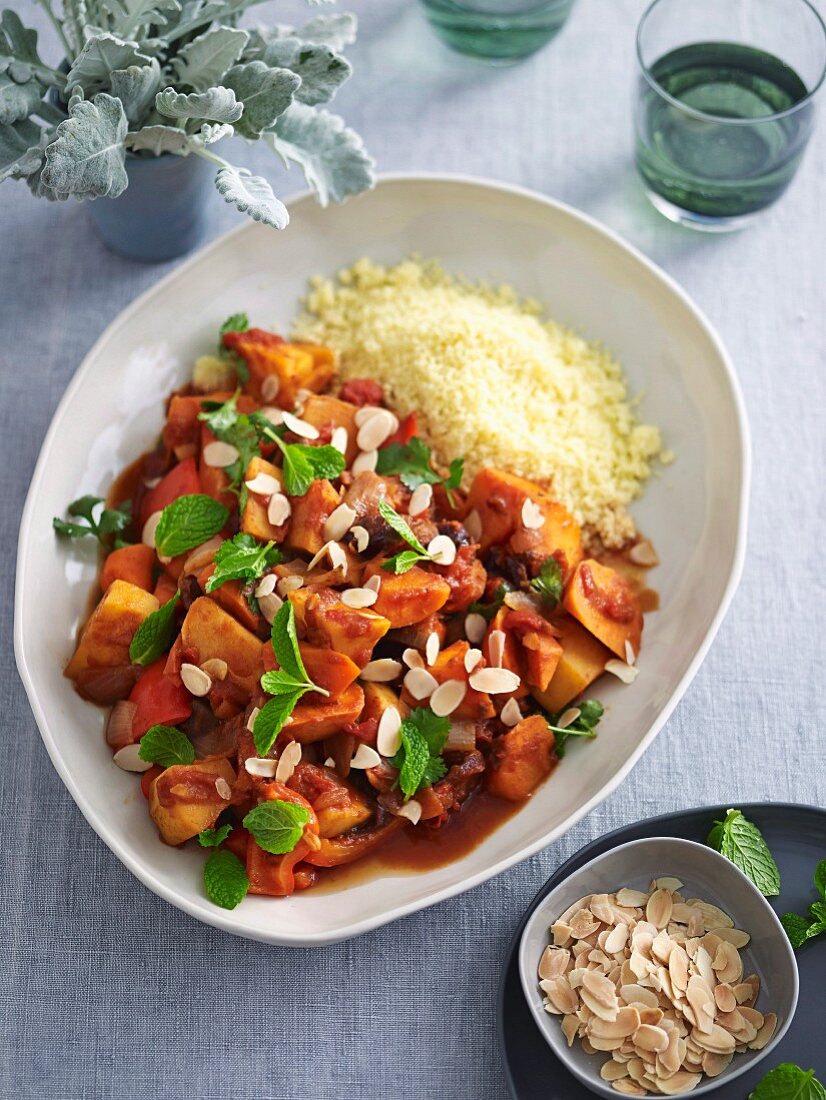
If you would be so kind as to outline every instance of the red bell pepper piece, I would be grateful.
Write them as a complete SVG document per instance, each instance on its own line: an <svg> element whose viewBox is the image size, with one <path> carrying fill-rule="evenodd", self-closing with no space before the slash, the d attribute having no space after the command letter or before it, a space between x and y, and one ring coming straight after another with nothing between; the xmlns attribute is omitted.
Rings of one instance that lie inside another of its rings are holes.
<svg viewBox="0 0 826 1100"><path fill-rule="evenodd" d="M397 443L403 445L409 444L410 439L417 434L417 416L416 412L412 412L405 417L400 423L399 429L386 440L383 446L393 443Z"/></svg>
<svg viewBox="0 0 826 1100"><path fill-rule="evenodd" d="M169 471L156 486L147 493L142 502L140 520L142 526L153 512L161 510L178 498L185 495L198 494L202 492L197 466L194 459L190 457L180 462Z"/></svg>
<svg viewBox="0 0 826 1100"><path fill-rule="evenodd" d="M137 709L133 717L132 730L133 741L138 741L149 728L156 724L175 725L189 718L192 712L191 696L182 684L163 674L167 658L162 657L144 670L129 696L129 701L136 704Z"/></svg>

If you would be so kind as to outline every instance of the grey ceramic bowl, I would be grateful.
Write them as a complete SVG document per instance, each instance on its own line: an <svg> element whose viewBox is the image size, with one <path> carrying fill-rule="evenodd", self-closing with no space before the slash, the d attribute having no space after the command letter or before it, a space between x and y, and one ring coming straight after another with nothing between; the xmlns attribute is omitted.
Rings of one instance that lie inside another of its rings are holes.
<svg viewBox="0 0 826 1100"><path fill-rule="evenodd" d="M611 893L624 886L647 890L651 879L672 875L683 881L685 897L697 897L717 905L731 916L737 927L751 934L750 943L741 950L746 974L757 973L762 984L756 1007L761 1011L775 1012L779 1021L774 1035L763 1050L736 1054L726 1070L716 1078L705 1079L685 1096L698 1097L739 1076L769 1054L789 1028L797 1004L799 983L796 961L788 938L767 901L737 867L715 851L703 845L680 839L663 837L630 842L604 853L573 873L544 899L524 929L519 950L519 969L523 990L533 1016L548 1044L569 1071L596 1094L615 1100L620 1094L598 1076L608 1053L586 1054L577 1040L569 1050L561 1029L560 1017L546 1013L537 976L538 961L549 941L549 926L571 905L581 897L594 893Z"/></svg>

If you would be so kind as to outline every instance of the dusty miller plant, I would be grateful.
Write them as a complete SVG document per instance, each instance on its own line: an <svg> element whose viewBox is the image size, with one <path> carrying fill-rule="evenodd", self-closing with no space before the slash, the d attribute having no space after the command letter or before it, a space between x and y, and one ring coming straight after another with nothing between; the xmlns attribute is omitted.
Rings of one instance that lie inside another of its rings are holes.
<svg viewBox="0 0 826 1100"><path fill-rule="evenodd" d="M66 60L54 68L39 55L36 31L26 28L15 11L5 10L0 17L0 179L25 179L34 195L54 200L117 197L127 186L126 155L197 155L216 164L215 186L224 199L254 219L280 229L288 223L288 212L266 179L228 162L215 152L215 143L236 133L249 141L263 140L286 164L297 163L322 204L361 192L373 184L373 164L357 134L345 126L341 118L323 109L352 71L341 51L355 39L356 18L348 14L321 14L299 29L280 25L248 31L236 25L241 14L261 0L64 0L58 12L52 0L38 0L60 38Z"/></svg>

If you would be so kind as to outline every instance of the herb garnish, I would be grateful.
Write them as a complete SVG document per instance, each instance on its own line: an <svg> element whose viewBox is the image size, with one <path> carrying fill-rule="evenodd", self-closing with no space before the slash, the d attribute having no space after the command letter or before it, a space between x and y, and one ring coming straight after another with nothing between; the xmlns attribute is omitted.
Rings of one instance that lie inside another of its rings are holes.
<svg viewBox="0 0 826 1100"><path fill-rule="evenodd" d="M206 592L210 593L228 581L235 580L251 581L260 578L267 569L281 560L281 553L272 541L262 544L252 536L242 532L223 542L217 551L214 558L215 570L206 585Z"/></svg>
<svg viewBox="0 0 826 1100"><path fill-rule="evenodd" d="M231 362L236 374L237 381L243 384L249 381L249 369L244 359L233 350L226 347L223 341L224 335L231 332L245 332L250 328L248 315L243 311L230 316L222 325L219 331L218 354L220 358Z"/></svg>
<svg viewBox="0 0 826 1100"><path fill-rule="evenodd" d="M758 1083L755 1088L749 1095L749 1100L826 1100L826 1089L815 1077L814 1070L805 1071L794 1063L783 1063L768 1072Z"/></svg>
<svg viewBox="0 0 826 1100"><path fill-rule="evenodd" d="M541 596L543 602L550 608L556 607L562 598L563 587L562 574L559 564L555 557L549 556L542 563L538 576L531 580L530 587Z"/></svg>
<svg viewBox="0 0 826 1100"><path fill-rule="evenodd" d="M251 460L260 454L260 442L259 433L250 416L239 412L237 406L239 390L223 404L206 401L202 403L203 412L199 416L216 438L236 448L240 456L224 470L230 482L228 490L237 494L239 498L239 506L243 511L247 498L247 491L244 481L245 474Z"/></svg>
<svg viewBox="0 0 826 1100"><path fill-rule="evenodd" d="M310 690L326 696L330 693L316 685L309 679L300 654L296 631L294 610L290 601L286 600L278 611L272 624L271 639L274 652L279 665L279 670L264 673L260 682L264 691L273 696L260 710L254 722L253 739L259 756L265 757L269 752L283 726L298 702Z"/></svg>
<svg viewBox="0 0 826 1100"><path fill-rule="evenodd" d="M826 933L826 859L819 861L814 874L814 883L823 900L813 902L808 908L809 917L790 912L782 915L780 920L794 948L799 948L811 938Z"/></svg>
<svg viewBox="0 0 826 1100"><path fill-rule="evenodd" d="M506 584L502 583L497 588L494 593L491 601L487 603L478 602L474 602L468 607L468 612L482 615L485 619L489 621L493 619L502 606L505 598L510 590Z"/></svg>
<svg viewBox="0 0 826 1100"><path fill-rule="evenodd" d="M450 722L449 718L436 716L431 709L419 707L413 710L402 722L400 730L401 746L390 763L399 770L398 783L407 801L421 788L431 786L446 773L447 768L440 754L448 737Z"/></svg>
<svg viewBox="0 0 826 1100"><path fill-rule="evenodd" d="M413 549L409 551L403 551L384 562L382 568L397 574L403 574L419 561L430 561L430 556L427 550L416 537L405 520L384 500L380 500L378 504L379 513L391 529Z"/></svg>
<svg viewBox="0 0 826 1100"><path fill-rule="evenodd" d="M780 873L760 830L737 809L729 809L724 820L715 823L705 842L735 864L757 887L764 896L768 897L780 894Z"/></svg>
<svg viewBox="0 0 826 1100"><path fill-rule="evenodd" d="M164 508L157 526L155 536L156 549L160 555L174 557L200 545L219 533L229 518L229 510L207 494L190 494L179 497Z"/></svg>
<svg viewBox="0 0 826 1100"><path fill-rule="evenodd" d="M157 764L165 768L170 766L192 764L195 760L195 750L189 738L177 728L157 723L149 729L140 740L139 756L143 760Z"/></svg>
<svg viewBox="0 0 826 1100"><path fill-rule="evenodd" d="M98 507L104 504L103 499L88 495L71 502L66 511L76 522L65 521L57 517L53 517L53 526L58 536L72 539L91 535L96 537L102 544L108 544L111 540L111 536L125 530L131 521L131 501L126 501L112 509L103 508L98 512ZM86 522L77 522L80 518Z"/></svg>
<svg viewBox="0 0 826 1100"><path fill-rule="evenodd" d="M588 699L574 705L580 710L579 716L568 726L560 728L557 724L564 711L549 718L549 728L555 733L555 747L556 755L560 760L564 756L567 741L571 736L590 738L596 738L596 728L604 713L604 707L598 700Z"/></svg>
<svg viewBox="0 0 826 1100"><path fill-rule="evenodd" d="M198 836L198 841L201 846L206 847L218 847L228 837L231 832L233 827L227 823L217 828L209 828L201 831Z"/></svg>
<svg viewBox="0 0 826 1100"><path fill-rule="evenodd" d="M299 444L286 444L279 437L273 436L283 455L283 471L285 488L288 495L296 497L306 495L313 481L324 478L334 479L340 476L345 467L345 456L331 445L314 446Z"/></svg>
<svg viewBox="0 0 826 1100"><path fill-rule="evenodd" d="M234 909L247 894L250 883L244 867L239 859L231 851L224 849L215 849L204 866L204 885L207 896L215 904L226 909Z"/></svg>
<svg viewBox="0 0 826 1100"><path fill-rule="evenodd" d="M180 598L180 592L176 592L174 596L157 610L153 612L140 624L132 638L129 649L129 656L132 663L145 667L157 660L168 649L173 632L176 606Z"/></svg>
<svg viewBox="0 0 826 1100"><path fill-rule="evenodd" d="M263 850L273 854L283 854L293 851L301 839L306 825L310 819L310 813L307 808L298 804L281 800L273 800L260 803L247 813L243 820L244 827L248 829L254 840Z"/></svg>
<svg viewBox="0 0 826 1100"><path fill-rule="evenodd" d="M431 468L430 463L432 452L420 437L414 436L406 444L396 443L387 444L378 451L376 470L379 474L398 475L405 486L412 491L422 483L433 484L443 483L451 508L454 504L451 490L459 488L463 474L464 458L454 459L450 464L448 478L443 478Z"/></svg>

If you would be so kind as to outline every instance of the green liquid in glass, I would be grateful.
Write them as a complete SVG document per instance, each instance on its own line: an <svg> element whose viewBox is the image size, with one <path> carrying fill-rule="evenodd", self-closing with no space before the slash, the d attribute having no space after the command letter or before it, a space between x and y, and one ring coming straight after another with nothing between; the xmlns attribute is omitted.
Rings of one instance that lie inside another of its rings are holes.
<svg viewBox="0 0 826 1100"><path fill-rule="evenodd" d="M709 218L734 219L759 211L774 202L788 186L800 162L813 124L813 106L810 102L782 119L767 117L788 110L807 96L807 88L796 72L777 57L758 49L728 42L705 42L682 47L665 55L649 68L653 78L669 95L713 120L693 116L672 105L641 77L636 158L639 170L650 189L675 207ZM717 119L754 120L749 123L731 124Z"/></svg>
<svg viewBox="0 0 826 1100"><path fill-rule="evenodd" d="M535 52L551 40L559 31L569 16L574 0L537 0L536 4L525 0L453 0L423 0L424 13L437 34L446 45L461 53L494 63L514 62Z"/></svg>

